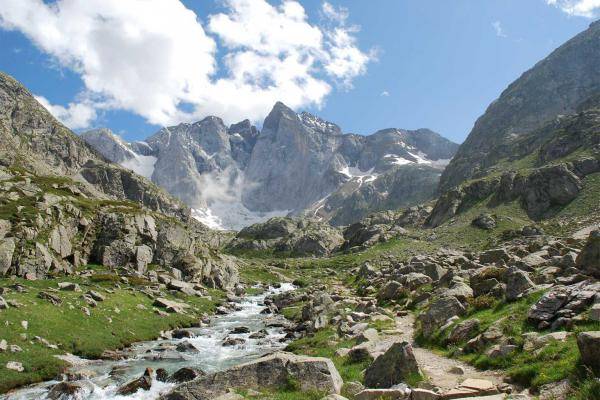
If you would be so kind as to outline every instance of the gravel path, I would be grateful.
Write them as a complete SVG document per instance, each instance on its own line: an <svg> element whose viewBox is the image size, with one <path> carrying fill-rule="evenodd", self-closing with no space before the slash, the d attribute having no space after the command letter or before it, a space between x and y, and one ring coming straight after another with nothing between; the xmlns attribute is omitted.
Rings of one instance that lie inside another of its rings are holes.
<svg viewBox="0 0 600 400"><path fill-rule="evenodd" d="M403 317L397 317L396 322L397 336L403 340L412 344L415 356L420 367L428 378L430 383L445 390L455 388L461 382L468 378L482 379L490 381L496 384L501 383L503 377L500 373L492 371L481 371L477 370L473 367L458 360L452 359L439 355L428 349L419 347L414 342L414 316L410 314ZM462 369L464 374L453 373L452 371L458 368Z"/></svg>

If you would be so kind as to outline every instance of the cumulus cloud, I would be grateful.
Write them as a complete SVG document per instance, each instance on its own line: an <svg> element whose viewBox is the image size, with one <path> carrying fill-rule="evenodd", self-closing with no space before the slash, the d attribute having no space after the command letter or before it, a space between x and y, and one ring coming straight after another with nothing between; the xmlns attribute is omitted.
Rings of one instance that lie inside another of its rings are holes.
<svg viewBox="0 0 600 400"><path fill-rule="evenodd" d="M495 32L498 37L506 38L507 36L504 30L500 21L496 21L492 23L492 27L493 27Z"/></svg>
<svg viewBox="0 0 600 400"><path fill-rule="evenodd" d="M146 118L150 123L165 125L198 119L208 115L219 115L231 123L246 117L259 122L279 99L295 109L312 105L320 106L336 83L351 88L352 80L365 72L372 55L358 48L355 35L359 28L346 25L348 11L323 2L322 11L325 21L319 25L310 22L302 5L298 1L284 0L275 5L263 0L224 0L225 11L207 17L204 26L194 12L188 9L178 0L61 0L50 3L39 0L2 0L0 11L0 28L21 31L43 51L80 75L85 87L81 90L91 94L95 101L84 106L99 109L121 109L131 111ZM51 111L60 113L65 122L68 110L76 111L77 102L62 109L52 105Z"/></svg>
<svg viewBox="0 0 600 400"><path fill-rule="evenodd" d="M569 15L586 17L590 18L594 18L600 15L600 0L546 0L547 4L557 7Z"/></svg>
<svg viewBox="0 0 600 400"><path fill-rule="evenodd" d="M97 114L93 104L87 101L76 103L69 103L66 107L59 105L53 105L44 96L35 96L36 100L41 104L54 116L65 125L72 129L76 129L87 128L96 119Z"/></svg>
<svg viewBox="0 0 600 400"><path fill-rule="evenodd" d="M386 90L385 90L381 92L380 96L385 97L389 97L390 95L390 93Z"/></svg>

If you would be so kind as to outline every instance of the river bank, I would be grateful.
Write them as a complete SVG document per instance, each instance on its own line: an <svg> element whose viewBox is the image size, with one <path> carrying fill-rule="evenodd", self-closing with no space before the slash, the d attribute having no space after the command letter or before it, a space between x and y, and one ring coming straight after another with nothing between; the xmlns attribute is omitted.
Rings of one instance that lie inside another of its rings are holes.
<svg viewBox="0 0 600 400"><path fill-rule="evenodd" d="M142 375L146 368L151 368L155 371L163 369L170 376L182 368L192 369L196 368L204 373L209 373L242 363L285 347L283 327L283 317L259 313L264 309L264 300L266 296L293 289L291 284L283 284L277 288L271 287L260 294L237 299L229 303L230 313L212 316L203 326L177 330L173 335L170 331L160 339L135 343L118 354L125 358L121 360L87 360L71 356L70 361L75 364L68 369L67 374L71 379L70 384L78 388L78 398L99 400L128 398L133 399L155 399L175 386L176 380L163 382L154 378L149 390L128 395L118 395L119 388L124 384ZM0 397L5 400L30 400L44 398L59 381L53 380L17 390Z"/></svg>

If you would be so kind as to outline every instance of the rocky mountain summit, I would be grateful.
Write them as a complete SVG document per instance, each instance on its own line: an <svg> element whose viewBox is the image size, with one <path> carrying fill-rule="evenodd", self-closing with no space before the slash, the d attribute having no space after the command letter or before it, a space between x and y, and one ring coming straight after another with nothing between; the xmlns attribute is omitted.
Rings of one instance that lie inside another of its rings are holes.
<svg viewBox="0 0 600 400"><path fill-rule="evenodd" d="M596 21L586 30L565 43L515 81L491 104L483 115L477 120L473 129L443 174L440 184L441 191L446 191L470 178L478 178L502 168L502 164L522 155L520 144L529 140L534 142L539 133L539 129L567 115L574 114L579 107L589 99L598 95L600 88L600 77L597 67L600 63L600 21Z"/></svg>
<svg viewBox="0 0 600 400"><path fill-rule="evenodd" d="M458 146L427 129L416 130L386 129L367 136L344 134L338 126L306 112L299 114L278 102L265 120L260 133L248 120L226 127L220 118L210 117L192 124L183 124L162 129L145 141L128 144L107 130L95 130L82 134L83 139L109 159L145 176L198 211L195 215L211 227L240 228L273 216L305 214L338 225L354 222L371 212L396 208L428 200L433 197L441 171L452 157Z"/></svg>

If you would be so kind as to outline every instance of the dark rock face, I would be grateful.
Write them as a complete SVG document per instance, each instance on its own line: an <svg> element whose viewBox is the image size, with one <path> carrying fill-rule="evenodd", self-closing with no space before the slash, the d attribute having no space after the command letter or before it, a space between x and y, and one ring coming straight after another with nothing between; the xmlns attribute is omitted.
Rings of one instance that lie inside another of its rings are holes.
<svg viewBox="0 0 600 400"><path fill-rule="evenodd" d="M412 349L411 345L406 342L395 343L382 355L377 358L365 371L365 385L370 388L389 388L397 384L404 382L408 377L419 373L419 368Z"/></svg>
<svg viewBox="0 0 600 400"><path fill-rule="evenodd" d="M558 115L573 114L581 103L600 91L600 76L597 72L597 67L600 63L600 24L596 21L585 31L568 41L510 85L476 122L473 129L442 176L440 184L441 191L446 191L466 180L483 174L503 158L510 158L520 149L514 144L530 135L534 135L536 130L552 120ZM551 149L557 146L552 146L547 153L554 153Z"/></svg>

